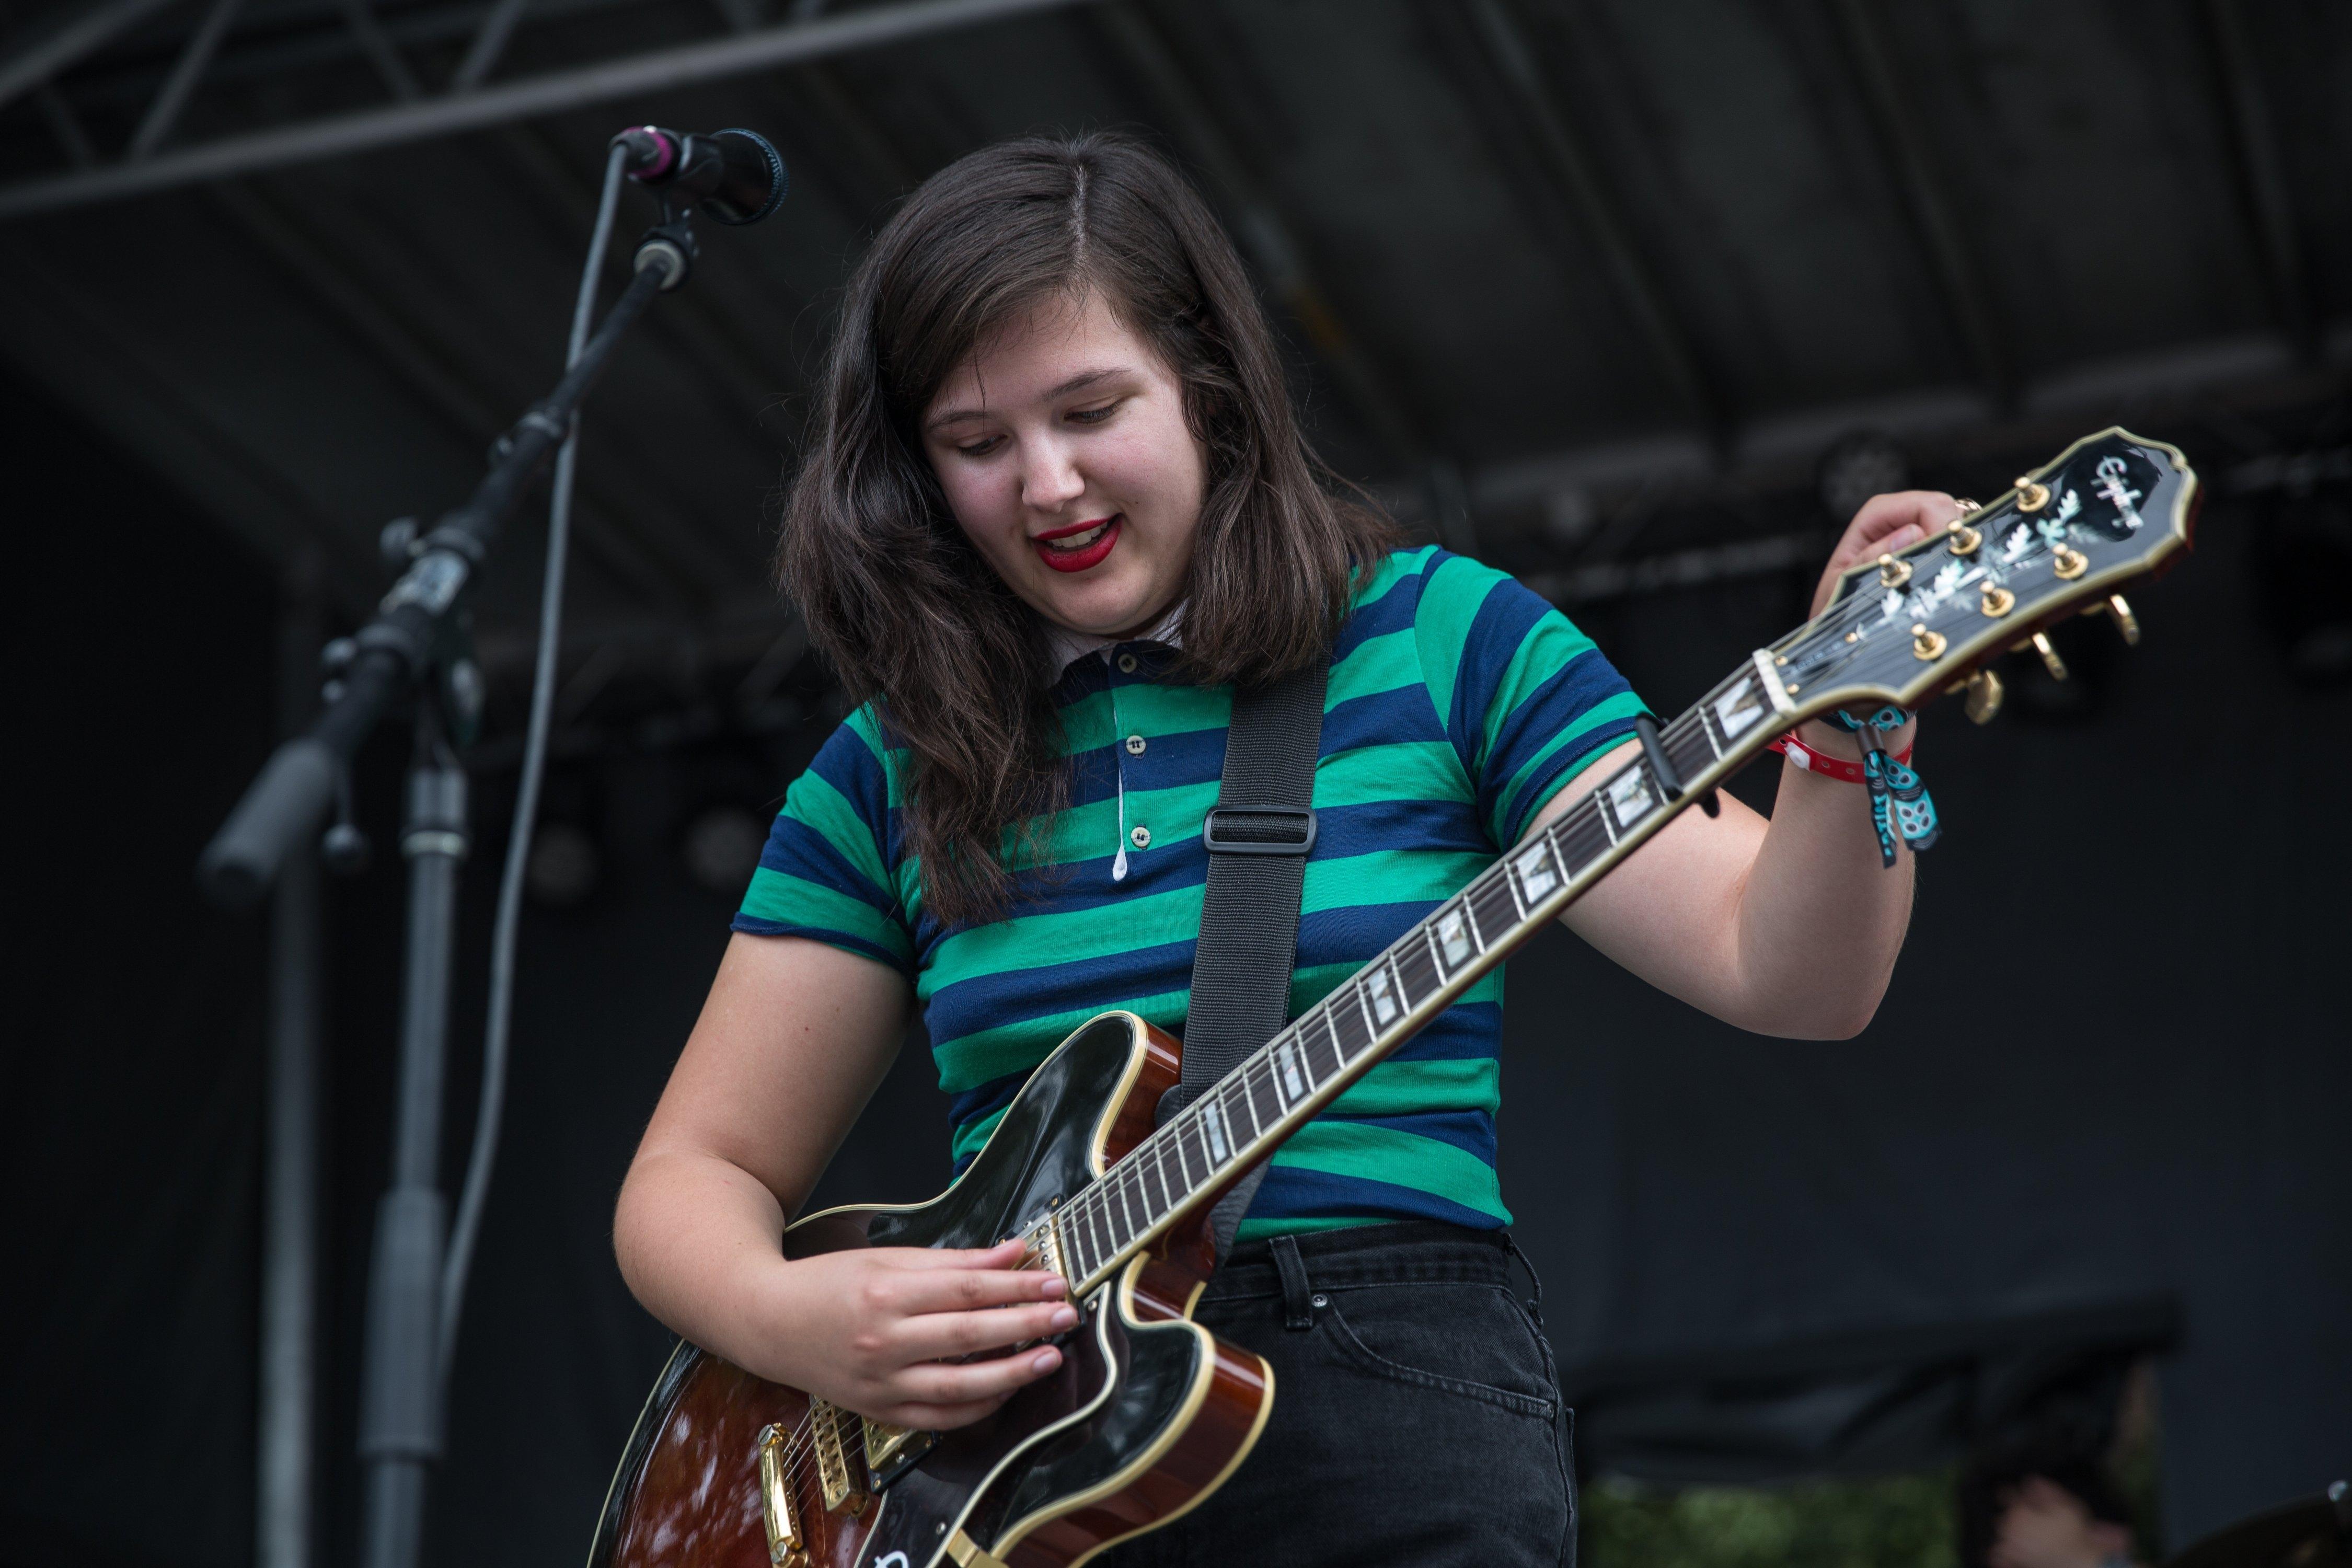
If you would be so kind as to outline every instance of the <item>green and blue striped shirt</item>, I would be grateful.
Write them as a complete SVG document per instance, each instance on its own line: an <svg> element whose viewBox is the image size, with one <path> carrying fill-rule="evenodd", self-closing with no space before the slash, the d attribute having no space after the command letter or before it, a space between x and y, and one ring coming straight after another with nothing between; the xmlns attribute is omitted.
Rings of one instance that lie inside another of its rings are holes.
<svg viewBox="0 0 2352 1568"><path fill-rule="evenodd" d="M1201 827L1219 792L1232 691L1165 680L1171 652L1141 641L1072 662L1055 689L1073 773L1070 804L1030 840L1009 916L983 924L945 925L924 910L918 860L905 852L898 822L906 762L870 705L850 715L789 791L734 925L741 932L814 938L901 970L920 998L950 1117L958 1169L982 1146L1029 1072L1076 1026L1105 1010L1128 1009L1181 1037L1207 866ZM1333 654L1315 789L1319 837L1307 866L1292 995L1294 1016L1358 970L1514 843L1557 789L1626 732L1642 705L1594 644L1556 610L1506 574L1434 548L1391 555L1363 582ZM1399 1219L1438 1219L1481 1228L1508 1224L1495 1168L1503 975L1495 972L1276 1153L1241 1237Z"/></svg>

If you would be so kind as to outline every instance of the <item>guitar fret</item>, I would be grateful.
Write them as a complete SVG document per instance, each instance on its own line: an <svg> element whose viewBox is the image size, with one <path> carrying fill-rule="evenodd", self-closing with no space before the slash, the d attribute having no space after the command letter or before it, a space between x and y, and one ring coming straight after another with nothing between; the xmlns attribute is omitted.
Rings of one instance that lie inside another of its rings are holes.
<svg viewBox="0 0 2352 1568"><path fill-rule="evenodd" d="M1118 1167L1115 1167L1108 1173L1118 1202L1120 1214L1127 1225L1129 1240L1149 1227L1149 1218L1137 1218L1138 1206L1129 1190L1129 1183L1125 1174Z"/></svg>
<svg viewBox="0 0 2352 1568"><path fill-rule="evenodd" d="M1489 869L1474 887L1468 900L1482 934L1481 952L1490 951L1495 942L1516 928L1523 918L1508 887L1507 870L1499 866Z"/></svg>
<svg viewBox="0 0 2352 1568"><path fill-rule="evenodd" d="M1449 973L1433 926L1424 924L1420 931L1423 945L1436 972L1437 978L1441 986Z"/></svg>
<svg viewBox="0 0 2352 1568"><path fill-rule="evenodd" d="M1139 1147L1150 1151L1149 1158L1137 1163L1138 1191L1147 1209L1154 1217L1168 1211L1172 1206L1164 1167L1164 1150L1159 1147L1156 1136ZM1159 1191L1155 1202L1150 1184L1155 1176L1159 1181Z"/></svg>
<svg viewBox="0 0 2352 1568"><path fill-rule="evenodd" d="M1370 966L1370 977L1360 989L1375 1037L1404 1012L1394 995L1395 984L1389 963L1384 957Z"/></svg>
<svg viewBox="0 0 2352 1568"><path fill-rule="evenodd" d="M1074 1282L1090 1276L1096 1271L1096 1265L1076 1219L1077 1205L1064 1205L1058 1214L1065 1266L1069 1279Z"/></svg>
<svg viewBox="0 0 2352 1568"><path fill-rule="evenodd" d="M1514 909L1514 925L1523 921L1528 918L1528 907L1518 888L1517 879L1512 871L1508 855L1499 864L1502 873L1501 882L1511 900Z"/></svg>
<svg viewBox="0 0 2352 1568"><path fill-rule="evenodd" d="M1239 1080L1219 1097L1226 1103L1226 1116L1235 1132L1239 1133L1239 1122L1233 1119L1231 1102L1237 1089L1242 1107L1250 1119L1251 1128L1247 1138L1236 1138L1236 1149L1262 1135L1264 1124L1258 1115L1254 1097L1250 1091L1245 1063L1243 1070L1235 1077Z"/></svg>
<svg viewBox="0 0 2352 1568"><path fill-rule="evenodd" d="M1232 1152L1233 1140L1224 1110L1217 1095L1211 1093L1200 1100L1198 1116L1210 1172L1213 1174L1226 1163Z"/></svg>
<svg viewBox="0 0 2352 1568"><path fill-rule="evenodd" d="M1286 1109L1270 1059L1262 1052L1244 1066L1243 1079L1262 1136L1266 1129L1279 1123Z"/></svg>
<svg viewBox="0 0 2352 1568"><path fill-rule="evenodd" d="M1187 1191L1193 1191L1203 1185L1214 1167L1208 1158L1197 1118L1188 1115L1177 1121L1174 1142L1177 1148Z"/></svg>
<svg viewBox="0 0 2352 1568"><path fill-rule="evenodd" d="M1507 863L1524 894L1523 913L1556 891L1560 883L1562 870L1554 858L1550 843L1551 834L1549 830L1526 841L1513 852Z"/></svg>
<svg viewBox="0 0 2352 1568"><path fill-rule="evenodd" d="M1725 753L1725 737L1720 734L1718 723L1707 712L1708 701L1704 700L1697 710L1699 733L1706 742L1716 760L1719 760Z"/></svg>
<svg viewBox="0 0 2352 1568"><path fill-rule="evenodd" d="M1706 716L1702 711L1696 726L1688 732L1677 733L1675 727L1669 727L1664 737L1665 750L1686 783L1721 757L1722 753L1706 724ZM1699 742L1687 746L1690 755L1684 756L1685 742Z"/></svg>
<svg viewBox="0 0 2352 1568"><path fill-rule="evenodd" d="M1306 1062L1303 1045L1294 1033L1289 1038L1278 1037L1271 1059L1277 1093L1284 1096L1286 1112L1307 1097L1317 1086Z"/></svg>
<svg viewBox="0 0 2352 1568"><path fill-rule="evenodd" d="M1571 879L1580 875L1615 844L1604 829L1596 831L1594 823L1570 819L1559 825L1563 830L1556 838L1555 847L1564 866L1569 867Z"/></svg>
<svg viewBox="0 0 2352 1568"><path fill-rule="evenodd" d="M1318 1087L1321 1079L1339 1073L1345 1066L1346 1053L1337 1034L1336 1012L1328 1000L1316 1008L1302 1024L1302 1044L1301 1058L1310 1078ZM1311 1051L1318 1042L1316 1037L1318 1033L1320 1047L1329 1052L1330 1063L1328 1068L1317 1071ZM1320 1021L1320 1031L1308 1031L1305 1026L1310 1021Z"/></svg>
<svg viewBox="0 0 2352 1568"><path fill-rule="evenodd" d="M1619 840L1619 835L1616 827L1611 820L1611 814L1607 807L1596 802L1594 816L1600 823L1612 847ZM1603 788L1610 787L1604 784Z"/></svg>
<svg viewBox="0 0 2352 1568"><path fill-rule="evenodd" d="M1098 1202L1082 1199L1086 1213L1086 1221L1091 1228L1088 1233L1090 1242L1097 1242L1097 1251L1101 1261L1108 1262L1117 1250L1117 1245Z"/></svg>

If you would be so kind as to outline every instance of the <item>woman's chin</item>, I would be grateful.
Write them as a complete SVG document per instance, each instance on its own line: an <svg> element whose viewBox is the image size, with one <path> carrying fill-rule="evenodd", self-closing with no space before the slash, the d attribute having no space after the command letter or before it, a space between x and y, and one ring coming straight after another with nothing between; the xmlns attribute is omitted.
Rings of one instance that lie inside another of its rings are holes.
<svg viewBox="0 0 2352 1568"><path fill-rule="evenodd" d="M1157 586L1143 574L1097 574L1090 572L1044 583L1037 605L1048 618L1069 630L1091 637L1114 637L1147 629L1163 613ZM1101 572L1113 567L1116 563L1107 562Z"/></svg>

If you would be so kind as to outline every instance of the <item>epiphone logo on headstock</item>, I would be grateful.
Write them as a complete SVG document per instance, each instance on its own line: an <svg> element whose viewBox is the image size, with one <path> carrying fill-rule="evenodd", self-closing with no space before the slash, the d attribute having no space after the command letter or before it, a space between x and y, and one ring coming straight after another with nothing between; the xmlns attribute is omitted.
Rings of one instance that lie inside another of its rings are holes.
<svg viewBox="0 0 2352 1568"><path fill-rule="evenodd" d="M2135 535L2144 525L2138 504L2160 484L2162 474L2151 458L2141 450L2105 451L2082 473L2083 459L2077 459L2048 481L2056 500L2048 522L2076 525L2094 529L2111 541L2120 542Z"/></svg>

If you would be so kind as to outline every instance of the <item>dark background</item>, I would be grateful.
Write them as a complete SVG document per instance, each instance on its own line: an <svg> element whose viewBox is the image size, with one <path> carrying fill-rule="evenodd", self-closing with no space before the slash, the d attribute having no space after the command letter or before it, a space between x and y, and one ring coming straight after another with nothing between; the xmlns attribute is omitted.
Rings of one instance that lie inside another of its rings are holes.
<svg viewBox="0 0 2352 1568"><path fill-rule="evenodd" d="M2011 659L2012 716L1979 731L1948 704L1931 712L1919 756L1949 828L1921 867L1919 908L1895 989L1856 1040L1816 1045L1745 1037L1647 990L1560 932L1511 963L1502 1146L1506 1195L1546 1286L1545 1318L1581 1404L1585 1463L1662 1479L1747 1479L1944 1461L1997 1415L2021 1353L2159 1342L2165 1512L2175 1542L2352 1468L2352 1161L2342 1129L2352 1078L2341 1000L2352 695L2286 681L2260 616L2261 506L2210 507L2193 559L2138 600L2147 640L2126 655L2101 622L2064 627L2088 710L2036 715L2036 675ZM275 601L269 573L125 459L16 393L5 416L30 514L20 669L72 673L30 682L25 755L45 759L17 904L31 917L7 1079L10 1352L0 1373L0 1504L12 1563L234 1563L250 1552L262 948L257 923L201 904L188 869L268 736ZM694 885L677 851L684 822L744 759L695 747L629 748L566 767L557 798L593 799L605 880L585 906L527 918L509 1127L460 1351L436 1555L450 1562L569 1562L667 1342L627 1298L609 1260L609 1200L723 943L729 900ZM349 1551L357 1503L350 1447L369 1215L383 1177L398 952L398 879L381 868L333 894L326 1445L329 1550ZM1650 599L1590 618L1651 701L1675 708L1791 617L1803 584L1786 578ZM826 1184L835 1196L922 1196L944 1179L944 1112L919 1049L909 1049ZM470 878L457 1079L469 1081L491 878ZM399 754L381 746L363 773L364 813L383 843ZM483 799L484 865L498 849L496 777ZM142 1472L140 1508L119 1507L126 1469Z"/></svg>
<svg viewBox="0 0 2352 1568"><path fill-rule="evenodd" d="M2135 599L2147 638L2126 652L2103 620L2061 627L2070 684L2009 659L2010 711L1986 730L1935 708L1918 759L1946 820L1892 994L1865 1035L1830 1045L1739 1037L1644 989L1557 931L1512 962L1501 1158L1593 1474L1674 1486L1919 1469L2042 1426L2103 1441L2125 1368L2153 1358L2161 1415L2163 1528L2174 1544L2352 1470L2352 1032L2344 1020L2347 763L2352 763L2351 15L2332 3L1624 0L1113 0L356 156L12 216L20 192L119 158L205 16L181 0L0 111L0 460L5 461L18 773L14 985L0 1038L0 1566L220 1568L253 1560L266 929L197 899L192 862L271 743L288 621L346 628L381 588L377 525L459 497L488 441L554 374L604 136L636 120L770 129L795 169L794 198L767 228L707 237L697 279L625 350L590 416L559 734L540 843L567 842L592 873L528 907L506 1141L468 1305L432 1529L436 1563L572 1563L667 1337L628 1300L609 1258L611 1196L710 975L737 888L707 851L770 811L839 712L838 696L763 582L767 498L796 440L835 288L893 195L971 146L1028 128L1124 125L1180 157L1244 241L1320 445L1415 528L1520 574L1588 627L1655 708L1673 712L1798 618L1859 468L1979 498L2110 421L2184 447L2210 492L2195 555ZM404 743L387 733L357 770L376 868L330 889L318 1556L354 1554L359 1314L375 1200L384 1180L403 908L392 835ZM469 1132L493 881L510 807L544 506L534 501L486 574L478 607L493 703L480 747L453 1038L450 1178ZM395 100L401 87L332 0L251 0L161 152ZM494 82L868 5L540 0ZM917 1041L826 1179L827 1198L921 1197L945 1178L945 1112ZM487 5L383 0L379 34L414 94L443 91ZM33 0L0 16L0 62L80 10Z"/></svg>

